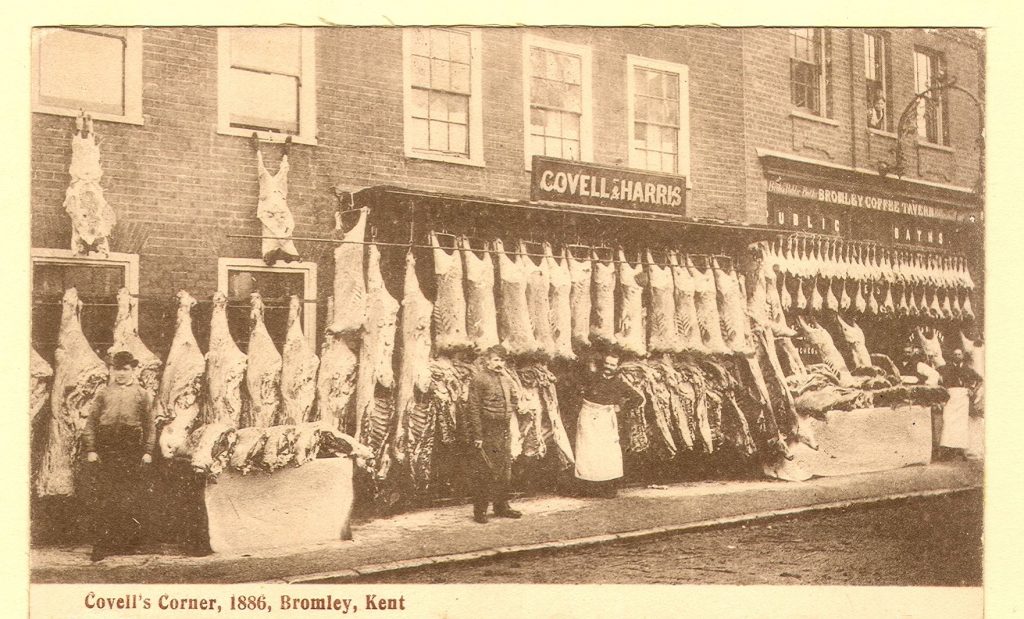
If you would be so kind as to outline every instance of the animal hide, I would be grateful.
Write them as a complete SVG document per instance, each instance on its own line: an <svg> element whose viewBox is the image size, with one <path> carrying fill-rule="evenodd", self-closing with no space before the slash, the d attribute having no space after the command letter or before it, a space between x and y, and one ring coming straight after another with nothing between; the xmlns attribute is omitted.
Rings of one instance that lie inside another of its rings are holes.
<svg viewBox="0 0 1024 619"><path fill-rule="evenodd" d="M35 479L35 489L39 496L71 495L75 493L75 473L79 452L79 441L99 389L107 382L108 375L107 368L93 351L81 330L80 315L82 305L75 288L69 288L63 296L61 322L57 348L54 354L55 363L50 403L51 413L46 445Z"/></svg>
<svg viewBox="0 0 1024 619"><path fill-rule="evenodd" d="M230 333L226 313L227 296L222 292L214 292L209 344L209 349L206 355L206 375L208 404L206 410L206 420L210 423L221 423L239 428L244 420L242 386L245 378L247 355L239 349Z"/></svg>
<svg viewBox="0 0 1024 619"><path fill-rule="evenodd" d="M280 390L281 388L281 406L278 424L294 424L311 420L316 390L316 376L320 361L304 335L301 328L302 302L297 295L292 295L290 299L288 326L283 351Z"/></svg>

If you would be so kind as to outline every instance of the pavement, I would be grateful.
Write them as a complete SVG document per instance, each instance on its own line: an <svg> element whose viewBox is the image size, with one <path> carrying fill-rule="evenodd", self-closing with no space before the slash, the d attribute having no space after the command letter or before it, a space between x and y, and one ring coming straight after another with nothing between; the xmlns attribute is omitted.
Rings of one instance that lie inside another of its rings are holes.
<svg viewBox="0 0 1024 619"><path fill-rule="evenodd" d="M220 553L200 558L163 555L137 555L108 558L93 564L86 546L71 548L44 547L31 549L31 580L35 583L226 583L259 582L291 583L356 580L367 575L431 565L643 537L916 496L938 495L983 487L982 462L942 462L875 473L813 479L803 482L761 481L717 481L625 489L614 499L541 496L516 501L514 507L525 515L519 520L493 518L485 525L474 523L470 505L421 510L353 525L353 540L298 547L285 547L233 555Z"/></svg>

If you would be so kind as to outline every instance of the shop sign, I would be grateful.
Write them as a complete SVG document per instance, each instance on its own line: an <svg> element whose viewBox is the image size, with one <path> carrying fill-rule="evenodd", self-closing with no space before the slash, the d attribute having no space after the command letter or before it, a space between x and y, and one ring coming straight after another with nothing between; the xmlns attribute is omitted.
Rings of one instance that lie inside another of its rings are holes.
<svg viewBox="0 0 1024 619"><path fill-rule="evenodd" d="M686 177L662 174L535 156L532 161L531 200L642 210L670 211L680 214L685 212L686 186Z"/></svg>
<svg viewBox="0 0 1024 619"><path fill-rule="evenodd" d="M768 180L768 193L817 201L823 203L862 208L914 216L953 220L959 220L958 211L917 202L882 197L854 192L817 187L777 180Z"/></svg>

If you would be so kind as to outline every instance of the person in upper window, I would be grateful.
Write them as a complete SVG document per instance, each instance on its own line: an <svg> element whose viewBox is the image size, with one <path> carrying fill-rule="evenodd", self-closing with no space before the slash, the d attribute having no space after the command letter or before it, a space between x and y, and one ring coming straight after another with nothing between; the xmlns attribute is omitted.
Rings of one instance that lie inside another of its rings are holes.
<svg viewBox="0 0 1024 619"><path fill-rule="evenodd" d="M99 391L82 435L87 463L95 481L96 495L95 541L91 558L97 561L109 555L129 552L142 541L144 470L151 465L156 433L151 407L153 397L136 381L135 370L138 362L129 351L118 351L112 356L109 382Z"/></svg>
<svg viewBox="0 0 1024 619"><path fill-rule="evenodd" d="M873 105L868 111L867 118L868 126L873 129L881 130L885 130L886 116L886 101L884 96L880 92L875 98Z"/></svg>

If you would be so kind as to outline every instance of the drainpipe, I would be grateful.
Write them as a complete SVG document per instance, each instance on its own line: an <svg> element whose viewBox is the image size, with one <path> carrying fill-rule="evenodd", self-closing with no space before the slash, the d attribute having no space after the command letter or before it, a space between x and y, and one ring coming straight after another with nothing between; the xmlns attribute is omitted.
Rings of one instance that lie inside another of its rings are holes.
<svg viewBox="0 0 1024 619"><path fill-rule="evenodd" d="M848 28L848 49L849 55L850 77L849 87L850 93L851 129L851 155L853 168L857 168L857 147L856 143L857 135L857 128L855 108L855 92L854 83L857 72L855 68L853 46L854 36L854 29Z"/></svg>

